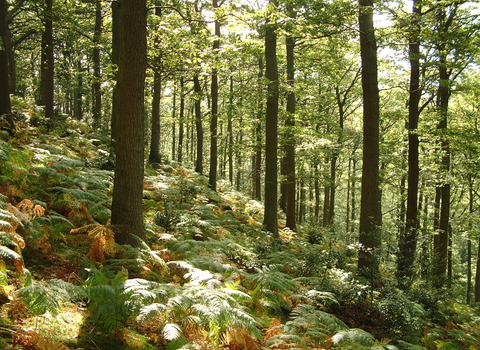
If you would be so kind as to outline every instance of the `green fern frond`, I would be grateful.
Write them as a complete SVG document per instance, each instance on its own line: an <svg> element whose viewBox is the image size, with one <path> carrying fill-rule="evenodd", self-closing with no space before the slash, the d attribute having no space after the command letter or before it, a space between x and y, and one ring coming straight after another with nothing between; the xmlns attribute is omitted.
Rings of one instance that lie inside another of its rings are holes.
<svg viewBox="0 0 480 350"><path fill-rule="evenodd" d="M12 228L12 226L10 222L4 220L0 220L0 229L11 228Z"/></svg>
<svg viewBox="0 0 480 350"><path fill-rule="evenodd" d="M329 302L333 304L338 304L338 301L333 293L329 292L314 290L309 290L306 295L308 298L316 301L320 301L325 302L325 301Z"/></svg>
<svg viewBox="0 0 480 350"><path fill-rule="evenodd" d="M9 248L3 245L0 245L0 258L12 260L21 261L23 260L21 256L21 255Z"/></svg>
<svg viewBox="0 0 480 350"><path fill-rule="evenodd" d="M34 281L28 286L21 288L14 293L25 302L30 312L35 315L45 314L47 312L57 316L61 308L66 302L69 302L85 295L80 287L64 281L55 279L48 282L42 281Z"/></svg>
<svg viewBox="0 0 480 350"><path fill-rule="evenodd" d="M293 280L291 276L285 273L279 271L274 267L264 267L258 272L254 274L249 279L256 284L260 285L264 288L269 290L273 290L281 292L287 292L295 290L299 287L297 283Z"/></svg>
<svg viewBox="0 0 480 350"><path fill-rule="evenodd" d="M428 350L427 348L422 346L413 344L402 340L397 340L396 342L399 347L399 349L404 350Z"/></svg>
<svg viewBox="0 0 480 350"><path fill-rule="evenodd" d="M302 349L306 349L307 344L305 340L301 336L293 334L285 334L281 333L270 338L266 342L266 346L270 349L280 349L284 348L291 349L300 349L295 346L299 346L301 350Z"/></svg>
<svg viewBox="0 0 480 350"><path fill-rule="evenodd" d="M356 328L352 328L352 329L341 331L334 335L332 338L333 343L343 346L344 345L355 345L359 346L370 347L375 344L375 339L373 335L361 329Z"/></svg>
<svg viewBox="0 0 480 350"><path fill-rule="evenodd" d="M139 311L137 318L136 317L137 322L142 323L142 322L151 320L162 315L167 311L167 307L165 304L159 303L153 303L148 305L144 305Z"/></svg>

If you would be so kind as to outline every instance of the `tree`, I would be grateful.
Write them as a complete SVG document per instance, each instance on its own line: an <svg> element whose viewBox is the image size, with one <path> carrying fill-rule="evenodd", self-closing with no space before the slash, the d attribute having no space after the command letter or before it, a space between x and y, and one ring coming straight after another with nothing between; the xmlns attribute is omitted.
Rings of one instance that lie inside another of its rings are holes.
<svg viewBox="0 0 480 350"><path fill-rule="evenodd" d="M118 104L117 117L117 130L115 144L116 157L114 186L112 204L112 223L116 228L116 241L120 244L138 245L132 236L132 234L144 239L143 206L142 200L143 194L144 158L144 92L146 61L146 0L121 0L120 4L121 12L121 42L119 54L117 89Z"/></svg>
<svg viewBox="0 0 480 350"><path fill-rule="evenodd" d="M209 187L216 191L218 155L218 137L217 133L218 121L218 80L217 57L220 46L221 25L217 17L214 22L214 33L215 37L213 43L214 67L212 71L211 92L211 111L210 134L210 156L209 179ZM220 7L218 0L212 0L213 9L214 11Z"/></svg>
<svg viewBox="0 0 480 350"><path fill-rule="evenodd" d="M282 174L284 178L282 182L282 196L283 208L286 213L286 226L293 230L296 230L296 189L295 166L295 137L294 132L295 124L296 102L296 97L294 89L295 77L295 57L294 53L295 45L295 38L289 33L286 38L286 58L287 82L289 90L287 94L287 102L286 109L287 115L285 121L285 135L284 154L282 162ZM290 15L293 19L295 17L293 9L289 9Z"/></svg>
<svg viewBox="0 0 480 350"><path fill-rule="evenodd" d="M274 235L278 239L278 217L277 210L278 176L277 169L278 125L278 109L279 89L278 72L276 52L276 44L277 40L276 33L276 22L269 17L265 26L265 76L268 81L267 94L266 121L265 128L266 130L265 145L265 209L264 220L265 228ZM270 0L268 5L272 11L276 10L277 4L276 0Z"/></svg>
<svg viewBox="0 0 480 350"><path fill-rule="evenodd" d="M151 135L149 159L149 163L161 163L160 146L160 133L161 129L160 116L161 84L162 79L160 70L161 56L156 55L154 59L153 97L152 101L151 124ZM160 5L155 6L155 15L159 18L161 17L162 13ZM159 50L159 44L160 38L155 35L154 43L155 51Z"/></svg>
<svg viewBox="0 0 480 350"><path fill-rule="evenodd" d="M96 0L95 17L95 25L93 42L94 46L93 53L93 58L94 80L92 85L93 95L93 106L92 110L93 114L93 126L96 130L101 127L102 108L101 75L101 63L100 56L101 52L100 47L101 43L100 42L102 31L102 15L101 0Z"/></svg>
<svg viewBox="0 0 480 350"><path fill-rule="evenodd" d="M13 118L11 111L11 106L9 86L8 52L7 42L10 41L6 38L9 34L7 22L7 4L6 0L0 0L0 36L1 40L0 55L0 116L5 115L8 123L9 123L9 130L12 134L15 129Z"/></svg>
<svg viewBox="0 0 480 350"><path fill-rule="evenodd" d="M53 121L54 113L54 53L53 30L53 0L45 0L44 17L43 16L44 25L44 29L42 33L41 65L40 75L41 73L38 104L45 107L45 118L51 122Z"/></svg>
<svg viewBox="0 0 480 350"><path fill-rule="evenodd" d="M413 16L409 38L410 79L408 109L408 174L407 205L406 212L405 227L399 241L398 266L398 271L397 276L401 286L406 287L404 279L410 280L413 275L413 267L417 243L418 216L417 212L418 208L419 156L419 138L417 133L419 114L419 105L422 93L420 85L420 18L422 11L421 0L414 0L412 12Z"/></svg>
<svg viewBox="0 0 480 350"><path fill-rule="evenodd" d="M373 19L373 0L359 0L360 9L359 18L361 60L362 68L363 112L363 155L361 201L360 218L360 232L359 241L360 245L358 261L358 273L372 284L379 280L379 258L381 242L381 234L380 230L381 220L381 214L379 190L379 101L377 55L377 50Z"/></svg>

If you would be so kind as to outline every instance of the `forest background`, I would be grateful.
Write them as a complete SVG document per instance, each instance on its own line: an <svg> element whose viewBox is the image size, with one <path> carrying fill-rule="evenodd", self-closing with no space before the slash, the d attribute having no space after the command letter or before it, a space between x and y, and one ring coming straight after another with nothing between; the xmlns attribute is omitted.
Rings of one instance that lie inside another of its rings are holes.
<svg viewBox="0 0 480 350"><path fill-rule="evenodd" d="M348 348L475 348L479 345L475 304L480 301L478 174L479 167L478 92L478 1L290 1L246 2L214 1L0 1L0 112L2 116L2 211L0 256L6 325L2 329L25 348L61 348L61 342L47 345L44 330L28 331L20 325L47 312L58 314L64 304L44 309L51 291L65 295L65 300L86 303L84 326L98 327L124 347L132 318L139 321L135 335L154 334L144 344L175 348ZM75 257L77 281L33 277L29 270L43 266L38 256L65 258L65 251L54 249L56 242L88 233L90 250ZM139 273L142 269L121 258L131 248L159 269L162 273ZM192 259L199 250L223 260L223 270ZM231 214L240 222L247 221L252 227L242 228L221 216ZM180 305L185 314L170 320L166 313ZM185 219L185 212L196 213L198 221ZM83 332L81 346L93 341ZM211 303L195 304L202 294ZM58 145L66 140L71 150L67 152ZM142 295L143 306L130 301ZM145 320L157 317L156 328ZM184 304L189 292L193 306ZM22 302L31 311L18 311ZM114 297L100 296L108 289ZM301 334L312 326L316 332ZM111 299L119 300L112 311Z"/></svg>

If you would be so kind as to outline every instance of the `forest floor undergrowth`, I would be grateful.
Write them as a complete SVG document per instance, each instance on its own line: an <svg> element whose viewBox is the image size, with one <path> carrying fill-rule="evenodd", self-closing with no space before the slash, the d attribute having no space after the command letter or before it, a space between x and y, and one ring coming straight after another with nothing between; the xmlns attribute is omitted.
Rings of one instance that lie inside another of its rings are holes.
<svg viewBox="0 0 480 350"><path fill-rule="evenodd" d="M115 244L115 227L109 223L113 172L102 168L108 161L108 139L89 137L89 130L79 122L69 121L61 131L42 132L25 125L13 138L2 132L0 137L0 349L126 349L229 349L233 350L286 349L480 349L480 319L478 309L464 304L453 289L435 290L425 281L417 280L408 291L398 290L391 263L387 262L382 266L383 285L373 289L355 277L357 238L334 228L323 228L314 224L305 224L295 232L281 227L279 241L262 229L263 205L232 188L229 183L220 180L217 191L210 191L206 177L171 161L147 166L144 184L144 208L147 239L136 248ZM280 226L285 221L280 212Z"/></svg>

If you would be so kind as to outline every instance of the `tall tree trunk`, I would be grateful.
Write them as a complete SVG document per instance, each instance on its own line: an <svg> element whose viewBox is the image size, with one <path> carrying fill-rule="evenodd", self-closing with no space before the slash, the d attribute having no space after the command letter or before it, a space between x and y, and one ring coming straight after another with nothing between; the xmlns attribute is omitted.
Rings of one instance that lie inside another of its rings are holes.
<svg viewBox="0 0 480 350"><path fill-rule="evenodd" d="M279 238L278 229L278 215L277 211L278 189L278 166L277 162L278 146L278 111L279 89L278 72L276 52L276 47L277 37L276 32L277 26L275 21L268 19L265 28L265 66L266 70L265 75L268 81L267 96L266 118L265 171L265 195L264 224L266 229L273 234L274 238ZM276 8L277 4L275 0L268 1Z"/></svg>
<svg viewBox="0 0 480 350"><path fill-rule="evenodd" d="M283 171L284 180L283 184L284 191L281 196L285 198L286 226L293 230L296 230L296 186L295 163L295 137L294 133L296 106L296 98L294 90L295 74L294 52L295 44L295 39L289 34L286 39L287 65L287 82L289 89L287 96L287 104L286 109L287 115L285 121L285 131L284 158L282 164L284 164Z"/></svg>
<svg viewBox="0 0 480 350"><path fill-rule="evenodd" d="M359 237L360 246L358 261L358 273L373 285L379 281L379 259L381 244L381 232L379 226L381 222L381 213L379 193L379 100L376 39L374 31L373 14L373 0L359 0L360 8L359 18L360 42L362 69L363 111L363 156L361 202Z"/></svg>
<svg viewBox="0 0 480 350"><path fill-rule="evenodd" d="M172 154L171 159L175 161L176 155L176 145L177 147L176 140L176 94L177 96L176 89L177 85L175 80L172 95L173 93L172 112L172 144L171 148L172 150Z"/></svg>
<svg viewBox="0 0 480 350"><path fill-rule="evenodd" d="M194 107L195 113L195 117L196 135L197 133L196 142L196 148L195 171L199 173L203 173L203 128L202 124L201 103L201 95L202 93L198 75L195 75L193 79L194 83L195 100Z"/></svg>
<svg viewBox="0 0 480 350"><path fill-rule="evenodd" d="M78 120L82 120L83 118L83 71L82 64L81 60L78 60L77 67L77 85L74 92L73 111L74 118Z"/></svg>
<svg viewBox="0 0 480 350"><path fill-rule="evenodd" d="M233 164L234 148L233 125L232 123L233 121L234 107L234 92L233 75L230 76L229 101L227 127L227 145L229 176L229 181L233 186L234 170ZM237 167L237 174L241 173L240 172L239 167ZM244 134L239 129L240 137ZM239 161L239 157L237 157L237 162Z"/></svg>
<svg viewBox="0 0 480 350"><path fill-rule="evenodd" d="M179 123L179 129L178 142L177 157L177 161L182 164L183 156L184 131L185 109L185 102L184 79L182 76L180 79L180 100Z"/></svg>
<svg viewBox="0 0 480 350"><path fill-rule="evenodd" d="M116 240L119 244L129 244L136 247L139 243L133 238L132 234L145 240L143 213L144 140L144 93L146 62L146 0L121 0L121 33L122 39L120 49L117 86L118 102L116 153L116 157L111 220L115 228Z"/></svg>
<svg viewBox="0 0 480 350"><path fill-rule="evenodd" d="M151 125L151 139L150 144L149 163L161 163L160 146L160 134L161 130L160 115L161 89L161 75L156 69L154 73L153 92L152 106Z"/></svg>
<svg viewBox="0 0 480 350"><path fill-rule="evenodd" d="M93 59L94 79L92 88L93 92L93 106L92 110L93 114L93 127L98 130L101 126L102 113L102 103L101 82L101 78L100 43L102 31L102 10L101 12L102 0L96 0L95 22L94 39Z"/></svg>
<svg viewBox="0 0 480 350"><path fill-rule="evenodd" d="M446 277L448 256L449 227L450 205L450 184L446 180L440 187L440 203L438 236L435 240L434 250L435 254L434 261L434 283L436 287L443 287L446 281ZM437 127L440 130L446 130L448 126L448 106L450 93L449 86L450 81L446 63L446 59L443 45L440 45L438 50L440 54L438 70L440 79L437 94L437 105L440 116L440 121ZM449 142L446 136L442 136L440 147L442 153L441 160L441 167L446 177L450 169L450 153Z"/></svg>
<svg viewBox="0 0 480 350"><path fill-rule="evenodd" d="M120 4L119 0L111 2L112 18L112 43L111 62L114 68L118 67L119 61L119 56L121 41L121 15ZM111 132L111 148L114 152L115 147L117 132L118 99L117 86L113 87L112 102L112 112L110 124ZM117 73L114 69L114 79L117 79Z"/></svg>
<svg viewBox="0 0 480 350"><path fill-rule="evenodd" d="M149 163L161 163L160 146L160 134L161 130L160 115L161 89L161 75L159 71L160 67L160 57L156 55L155 60L154 76L153 89L152 110L151 119L151 137L150 144ZM156 5L155 10L156 16L161 17L161 7ZM154 45L156 51L159 51L159 39L156 35Z"/></svg>
<svg viewBox="0 0 480 350"><path fill-rule="evenodd" d="M418 192L419 170L419 139L417 134L419 114L419 105L421 96L420 79L420 44L419 39L420 33L421 0L413 0L413 7L412 11L413 15L412 28L409 46L410 72L409 102L408 107L409 116L408 129L408 171L407 202L405 228L402 235L400 236L397 272L400 287L406 288L410 285L413 275L413 271L417 242L418 218Z"/></svg>
<svg viewBox="0 0 480 350"><path fill-rule="evenodd" d="M253 161L253 169L252 173L253 181L253 198L257 200L262 200L261 189L261 180L262 158L262 131L261 102L258 105L258 111L255 130L255 141ZM259 84L263 77L264 63L263 58L259 58L258 63L259 67L258 78ZM259 95L261 95L261 91L259 91Z"/></svg>
<svg viewBox="0 0 480 350"><path fill-rule="evenodd" d="M0 116L5 115L9 126L10 133L13 134L15 130L15 126L11 109L10 93L9 88L9 77L8 58L8 54L6 45L1 45L0 48ZM6 0L0 0L0 37L3 43L7 43L9 34L7 22L7 4Z"/></svg>
<svg viewBox="0 0 480 350"><path fill-rule="evenodd" d="M41 62L39 99L36 104L45 107L45 117L48 121L50 127L52 127L54 122L54 58L53 35L53 0L45 0L45 17L44 19L45 25L42 36Z"/></svg>
<svg viewBox="0 0 480 350"><path fill-rule="evenodd" d="M211 97L212 101L211 110L210 135L210 156L209 179L209 187L214 190L216 190L218 159L218 135L217 131L218 123L218 71L216 67L217 63L217 56L220 46L220 42L221 28L220 23L217 18L214 22L215 38L213 42L213 50L215 62L214 63L214 69L212 70L211 93ZM219 7L217 0L212 0L212 3L214 11Z"/></svg>

